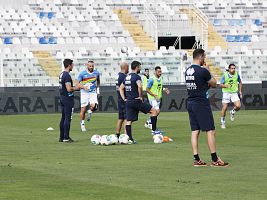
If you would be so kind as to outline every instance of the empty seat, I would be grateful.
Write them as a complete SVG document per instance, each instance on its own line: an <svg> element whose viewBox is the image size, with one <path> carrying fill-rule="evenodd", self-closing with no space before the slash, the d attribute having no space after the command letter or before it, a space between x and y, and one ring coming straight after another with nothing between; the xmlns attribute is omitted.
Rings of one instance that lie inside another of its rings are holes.
<svg viewBox="0 0 267 200"><path fill-rule="evenodd" d="M213 24L215 26L220 26L221 24L221 20L218 19L214 19Z"/></svg>
<svg viewBox="0 0 267 200"><path fill-rule="evenodd" d="M167 53L168 51L167 52L166 46L160 46L160 49L159 50L163 53Z"/></svg>
<svg viewBox="0 0 267 200"><path fill-rule="evenodd" d="M42 12L39 12L38 16L40 17L38 18L42 18L41 19L45 17L46 15L46 13L41 11Z"/></svg>
<svg viewBox="0 0 267 200"><path fill-rule="evenodd" d="M56 58L61 59L65 58L64 57L64 56L63 52L59 51L56 53Z"/></svg>
<svg viewBox="0 0 267 200"><path fill-rule="evenodd" d="M243 42L251 42L251 36L247 35L244 35L243 40Z"/></svg>
<svg viewBox="0 0 267 200"><path fill-rule="evenodd" d="M38 38L31 38L31 44L38 44L39 43L37 39Z"/></svg>
<svg viewBox="0 0 267 200"><path fill-rule="evenodd" d="M57 42L59 44L65 44L65 42L64 38L60 37L58 37Z"/></svg>
<svg viewBox="0 0 267 200"><path fill-rule="evenodd" d="M73 56L72 52L66 52L65 57L66 58L73 58Z"/></svg>
<svg viewBox="0 0 267 200"><path fill-rule="evenodd" d="M13 44L12 39L11 37L8 37L4 38L4 44Z"/></svg>
<svg viewBox="0 0 267 200"><path fill-rule="evenodd" d="M74 43L77 44L82 44L82 39L79 37L75 37L74 39Z"/></svg>
<svg viewBox="0 0 267 200"><path fill-rule="evenodd" d="M226 40L228 42L234 42L235 40L235 36L229 35L227 35Z"/></svg>
<svg viewBox="0 0 267 200"><path fill-rule="evenodd" d="M50 37L48 41L48 44L57 44L57 39L54 37Z"/></svg>
<svg viewBox="0 0 267 200"><path fill-rule="evenodd" d="M96 37L92 37L92 44L99 44L99 39Z"/></svg>
<svg viewBox="0 0 267 200"><path fill-rule="evenodd" d="M40 37L39 40L39 44L48 44L48 43L45 37Z"/></svg>
<svg viewBox="0 0 267 200"><path fill-rule="evenodd" d="M86 44L90 44L91 42L90 38L88 37L84 37L83 39L83 43Z"/></svg>
<svg viewBox="0 0 267 200"><path fill-rule="evenodd" d="M13 37L13 44L21 44L21 42L19 38L15 37L14 39Z"/></svg>
<svg viewBox="0 0 267 200"><path fill-rule="evenodd" d="M53 12L48 12L47 15L48 18L51 19L56 16L55 15Z"/></svg>

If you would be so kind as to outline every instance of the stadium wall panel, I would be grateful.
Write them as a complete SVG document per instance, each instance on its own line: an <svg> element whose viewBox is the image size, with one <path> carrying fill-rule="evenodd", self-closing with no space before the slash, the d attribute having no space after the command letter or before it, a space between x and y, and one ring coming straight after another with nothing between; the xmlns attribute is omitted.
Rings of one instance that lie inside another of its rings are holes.
<svg viewBox="0 0 267 200"><path fill-rule="evenodd" d="M57 87L26 87L22 88L0 88L0 115L11 114L27 114L50 113L60 112L60 107L58 89ZM245 84L243 88L242 109L249 110L262 110L267 109L267 88L263 88L261 84ZM186 111L186 101L187 93L184 85L177 86L168 86L171 92L171 95L164 95L161 110L164 112L173 112ZM99 97L99 112L117 112L117 95L114 87L110 86L101 87L101 94ZM209 93L212 110L221 110L221 100L222 94L220 88L215 89L211 89ZM79 99L79 92L75 92L75 112L79 112L80 108Z"/></svg>

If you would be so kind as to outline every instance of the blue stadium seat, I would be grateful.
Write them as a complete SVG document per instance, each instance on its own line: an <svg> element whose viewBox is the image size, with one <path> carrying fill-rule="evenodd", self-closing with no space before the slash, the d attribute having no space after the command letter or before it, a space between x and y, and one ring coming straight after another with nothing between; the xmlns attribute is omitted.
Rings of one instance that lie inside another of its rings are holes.
<svg viewBox="0 0 267 200"><path fill-rule="evenodd" d="M39 44L48 44L46 39L44 38L46 37L42 37L40 38L39 39Z"/></svg>
<svg viewBox="0 0 267 200"><path fill-rule="evenodd" d="M47 15L49 19L52 19L54 17L54 13L52 12L48 12L48 15Z"/></svg>
<svg viewBox="0 0 267 200"><path fill-rule="evenodd" d="M227 21L230 26L235 26L236 24L236 20L234 19L231 19L227 20Z"/></svg>
<svg viewBox="0 0 267 200"><path fill-rule="evenodd" d="M4 39L4 44L13 44L12 39L13 38L7 37L5 38Z"/></svg>
<svg viewBox="0 0 267 200"><path fill-rule="evenodd" d="M236 35L235 37L235 41L233 42L242 42L243 40L243 36L239 35Z"/></svg>
<svg viewBox="0 0 267 200"><path fill-rule="evenodd" d="M243 19L239 19L241 20L238 20L238 25L240 26L244 26L246 23L247 22Z"/></svg>
<svg viewBox="0 0 267 200"><path fill-rule="evenodd" d="M218 19L214 19L213 24L215 26L220 26L221 24L221 20Z"/></svg>
<svg viewBox="0 0 267 200"><path fill-rule="evenodd" d="M228 42L235 42L235 36L231 35L227 35L226 40Z"/></svg>
<svg viewBox="0 0 267 200"><path fill-rule="evenodd" d="M40 12L39 14L39 18L44 18L45 16L45 12Z"/></svg>
<svg viewBox="0 0 267 200"><path fill-rule="evenodd" d="M48 44L57 44L57 41L55 37L50 37L48 41Z"/></svg>
<svg viewBox="0 0 267 200"><path fill-rule="evenodd" d="M254 24L258 26L262 26L262 23L260 19L256 19L254 22Z"/></svg>
<svg viewBox="0 0 267 200"><path fill-rule="evenodd" d="M251 42L251 36L247 35L244 35L243 40L243 42Z"/></svg>

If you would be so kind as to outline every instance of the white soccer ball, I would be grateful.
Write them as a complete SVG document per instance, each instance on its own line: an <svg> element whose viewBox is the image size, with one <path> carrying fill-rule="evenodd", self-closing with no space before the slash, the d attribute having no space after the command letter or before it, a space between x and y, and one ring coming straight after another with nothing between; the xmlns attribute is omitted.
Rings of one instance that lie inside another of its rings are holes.
<svg viewBox="0 0 267 200"><path fill-rule="evenodd" d="M123 46L121 49L122 54L123 53L127 53L128 51L128 47L127 46Z"/></svg>
<svg viewBox="0 0 267 200"><path fill-rule="evenodd" d="M128 144L129 138L130 137L126 134L121 134L119 137L119 143L122 144Z"/></svg>
<svg viewBox="0 0 267 200"><path fill-rule="evenodd" d="M114 134L112 134L108 136L108 140L109 140L111 144L117 144L118 142L118 137Z"/></svg>
<svg viewBox="0 0 267 200"><path fill-rule="evenodd" d="M155 144L159 144L163 142L163 136L159 134L157 134L153 136L153 139Z"/></svg>
<svg viewBox="0 0 267 200"><path fill-rule="evenodd" d="M108 135L104 135L101 137L100 144L103 145L110 145L110 141L108 139Z"/></svg>
<svg viewBox="0 0 267 200"><path fill-rule="evenodd" d="M96 134L97 135L93 135L91 138L91 143L94 145L99 145L101 140L101 136Z"/></svg>

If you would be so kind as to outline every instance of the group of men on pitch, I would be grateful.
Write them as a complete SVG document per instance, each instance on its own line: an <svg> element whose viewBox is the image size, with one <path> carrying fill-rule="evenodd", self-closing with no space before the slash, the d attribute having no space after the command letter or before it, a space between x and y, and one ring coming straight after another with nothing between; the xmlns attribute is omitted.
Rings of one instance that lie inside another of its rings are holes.
<svg viewBox="0 0 267 200"><path fill-rule="evenodd" d="M116 134L119 137L122 126L124 122L124 131L129 137L129 144L136 144L136 140L133 138L132 129L132 123L138 120L139 111L151 114L145 125L145 127L152 129L151 134L163 134L157 127L157 118L160 112L160 105L163 91L169 94L168 88L163 88L163 83L161 67L155 67L154 75L150 78L148 69L145 70L143 81L139 75L141 68L141 63L137 61L133 61L130 65L132 71L129 74L129 64L125 62L121 63L116 83L116 87L118 99L118 119L116 129ZM230 165L217 156L215 141L215 129L213 116L208 98L208 91L210 87L215 88L217 84L216 80L211 74L209 68L205 61L205 51L202 49L196 49L193 53L193 64L185 70L185 78L188 95L187 103L187 107L192 134L191 135L191 142L194 158L193 166L208 166L205 162L200 159L198 148L198 140L200 131L205 131L207 134L208 144L211 154L211 166L224 167ZM73 93L76 89L81 91L81 102L80 123L82 131L86 131L84 122L87 106L89 106L87 121L90 121L92 113L98 109L98 102L97 97L99 93L99 88L100 82L99 73L94 69L94 61L88 61L87 68L79 74L75 88L69 74L73 67L73 61L67 58L63 62L65 69L59 76L59 82L60 100L62 107L62 115L60 123L60 142L74 142L69 136L70 123L74 105L74 100ZM240 77L236 71L236 65L230 64L227 71L223 75L221 79L221 85L223 94L221 116L221 128L225 128L225 118L227 107L230 102L234 102L234 107L230 112L230 118L233 122L235 113L241 108L240 98L242 98L242 82ZM144 90L147 94L149 103L144 102L143 95Z"/></svg>

